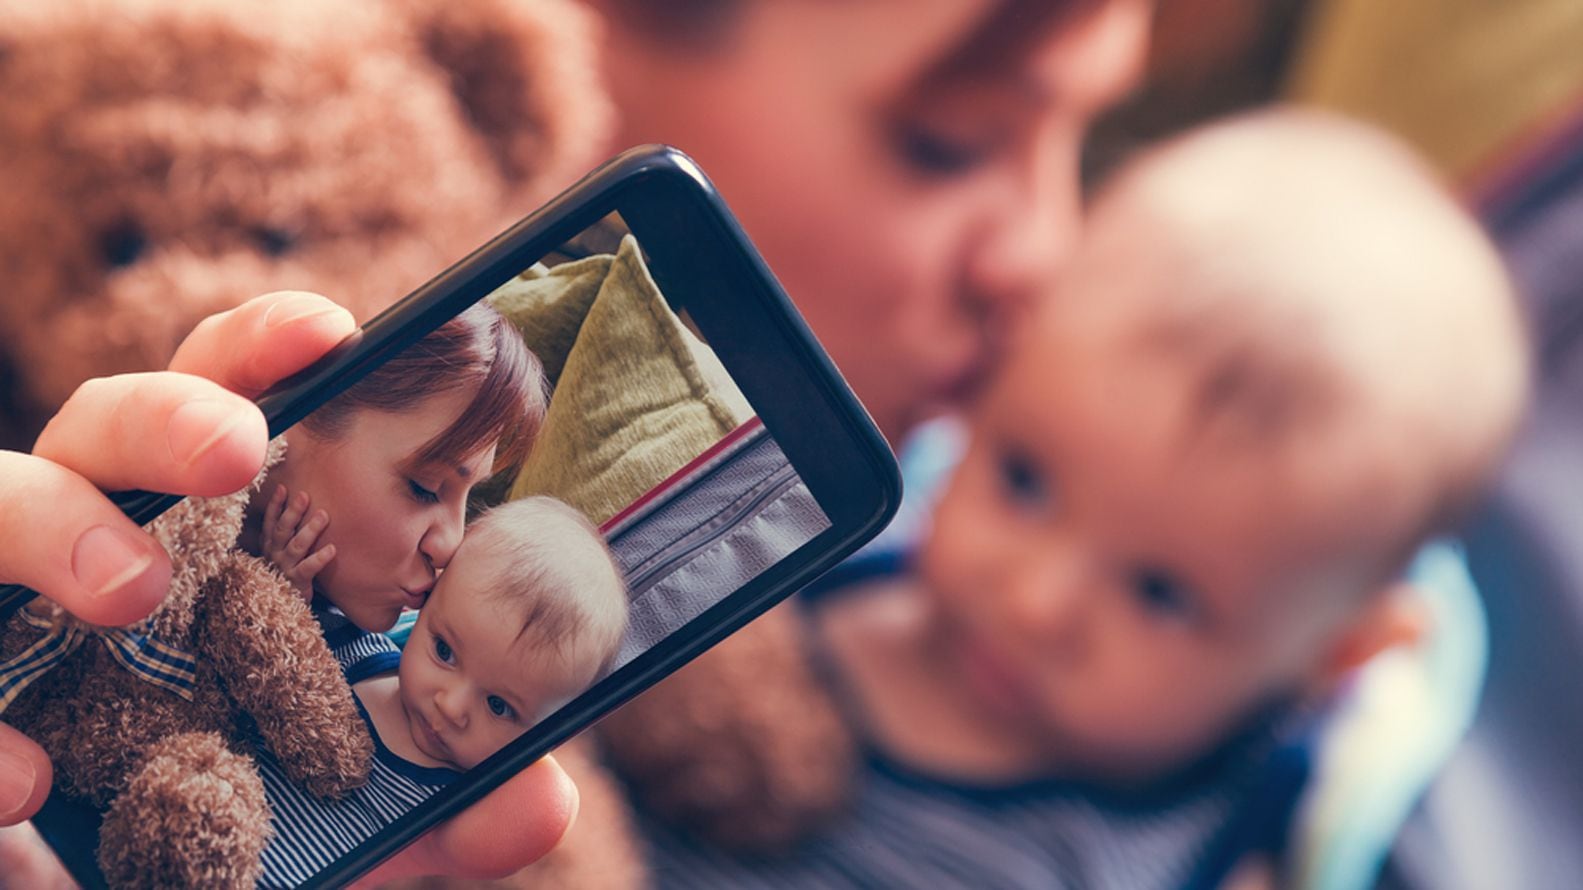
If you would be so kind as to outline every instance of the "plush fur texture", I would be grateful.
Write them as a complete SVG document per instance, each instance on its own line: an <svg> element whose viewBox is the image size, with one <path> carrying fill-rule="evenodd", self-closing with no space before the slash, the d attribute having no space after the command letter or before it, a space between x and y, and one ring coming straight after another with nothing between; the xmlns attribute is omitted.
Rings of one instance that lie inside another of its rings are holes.
<svg viewBox="0 0 1583 890"><path fill-rule="evenodd" d="M783 853L838 813L847 802L858 759L857 744L809 656L802 620L793 604L785 604L766 613L681 670L605 719L597 729L607 757L649 811L707 842L738 852Z"/></svg>
<svg viewBox="0 0 1583 890"><path fill-rule="evenodd" d="M120 665L97 639L90 639L22 693L3 718L39 742L54 760L56 786L107 808L98 856L107 878L116 887L253 886L260 872L259 856L269 836L267 803L246 742L250 725L277 756L290 777L318 794L336 797L366 781L374 748L351 695L308 607L273 567L234 548L250 489L223 498L185 500L154 523L151 529L172 555L175 568L169 594L156 612L133 629L197 657L198 669L192 702L142 680ZM0 660L21 652L46 633L14 616L0 635ZM53 622L93 630L53 604L38 600L28 610Z"/></svg>
<svg viewBox="0 0 1583 890"><path fill-rule="evenodd" d="M258 293L291 288L325 292L366 319L462 256L590 167L605 138L609 113L597 83L585 15L563 0L343 0L283 0L261 5L195 0L66 0L0 4L0 269L5 270L0 309L0 447L27 447L47 416L87 377L161 367L197 320Z"/></svg>

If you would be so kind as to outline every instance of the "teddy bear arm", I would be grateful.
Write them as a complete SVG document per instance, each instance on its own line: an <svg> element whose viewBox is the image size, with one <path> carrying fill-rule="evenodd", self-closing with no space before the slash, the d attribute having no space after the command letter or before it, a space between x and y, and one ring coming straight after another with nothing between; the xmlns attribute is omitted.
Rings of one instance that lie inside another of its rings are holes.
<svg viewBox="0 0 1583 890"><path fill-rule="evenodd" d="M255 560L241 556L208 582L207 653L237 704L254 719L265 744L276 757L289 778L320 797L338 797L365 783L374 753L368 729L358 713L350 689L310 610L280 576Z"/></svg>
<svg viewBox="0 0 1583 890"><path fill-rule="evenodd" d="M825 824L846 806L858 757L858 742L808 658L802 622L791 603L766 613L709 652L604 719L597 729L608 759L653 816L727 849L752 853L782 853Z"/></svg>

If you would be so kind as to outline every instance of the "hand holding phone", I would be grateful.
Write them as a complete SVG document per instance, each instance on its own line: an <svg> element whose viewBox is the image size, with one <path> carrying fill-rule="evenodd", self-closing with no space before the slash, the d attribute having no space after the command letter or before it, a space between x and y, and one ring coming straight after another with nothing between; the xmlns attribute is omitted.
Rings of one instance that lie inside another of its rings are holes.
<svg viewBox="0 0 1583 890"><path fill-rule="evenodd" d="M501 787L519 787L545 753L835 563L883 527L900 497L895 465L879 437L697 168L673 149L650 148L622 156L425 286L258 400L271 430L286 440L283 463L272 463L236 540L241 552L271 562L300 588L311 589L318 627L291 638L335 658L316 681L338 683L337 662L358 703L341 710L349 730L371 732L378 750L369 784L346 798L324 797L276 755L293 749L289 720L250 745L269 795L273 839L262 857L265 884L339 885L379 867L407 869L436 853L433 826ZM98 799L52 801L37 824L83 882L98 884L92 852L146 850L123 831L146 807L116 797L99 846ZM71 700L73 713L125 712L124 696L147 701L160 713L179 708L140 684L84 698L65 672L28 692L27 711L42 720ZM182 624L187 654L211 652L216 670L231 669L230 633L199 637ZM150 521L180 498L133 491L115 502L137 521ZM97 483L214 495L225 488L188 486L166 474ZM473 522L475 486L496 500L560 505L545 511L495 509ZM79 676L122 679L117 666L92 645L75 664ZM190 465L215 447L201 428L165 449ZM13 627L4 657L16 677L15 650L44 644ZM254 645L248 657L279 663L275 647ZM27 591L0 590L0 607L22 603ZM277 707L266 690L243 708ZM340 739L334 715L316 737ZM94 765L68 745L56 755ZM242 685L220 683L219 694L241 696ZM256 373L243 384L255 390L271 378Z"/></svg>
<svg viewBox="0 0 1583 890"><path fill-rule="evenodd" d="M105 495L102 489L136 488L205 495L240 487L254 478L268 437L262 415L249 398L316 361L355 329L351 316L323 297L298 292L263 295L205 322L188 337L167 371L109 379L85 387L55 415L31 456L0 451L0 542L0 582L24 583L96 624L126 624L152 611L166 590L169 567L164 551ZM370 874L370 881L412 874L500 874L525 865L555 845L575 809L575 788L548 758L513 779ZM26 737L0 724L0 824L15 824L31 817L49 791L51 772L46 755ZM121 582L107 589L73 573L73 552L87 531L106 528L129 542L130 563L83 567ZM212 443L194 461L177 461L164 443L181 439ZM220 405L196 420L174 416L194 397Z"/></svg>

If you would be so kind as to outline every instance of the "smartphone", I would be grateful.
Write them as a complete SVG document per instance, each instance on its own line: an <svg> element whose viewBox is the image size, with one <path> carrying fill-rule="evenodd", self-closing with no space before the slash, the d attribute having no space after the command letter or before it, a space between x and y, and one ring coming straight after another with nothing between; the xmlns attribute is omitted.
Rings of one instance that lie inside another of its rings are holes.
<svg viewBox="0 0 1583 890"><path fill-rule="evenodd" d="M313 366L259 398L273 435L370 417L385 425L366 432L368 451L445 450L415 415L405 428L401 409L345 408L382 370L418 363L445 330L480 301L509 321L544 372L543 420L524 456L485 483L470 487L457 481L465 466L415 471L393 492L350 469L315 463L321 453L292 445L283 464L329 514L326 537L339 525L357 536L344 536L314 585L406 564L413 547L380 523L466 489L469 516L479 513L480 502L512 502L517 494L554 496L577 513L609 550L620 596L578 606L606 631L599 641L566 648L591 651L598 666L559 671L560 688L544 693L531 657L464 688L489 693L453 705L475 708L473 720L500 718L491 735L454 734L441 709L418 720L380 719L389 711L371 703L360 709L376 738L379 756L423 778L399 806L375 806L377 823L349 829L334 812L299 806L295 788L278 788L286 804L271 800L275 831L315 849L286 848L266 864L265 885L339 886L360 875L796 590L878 534L900 503L900 476L889 449L696 163L664 145L624 152L364 326ZM355 691L377 688L406 707L425 670L435 677L477 655L498 628L479 618L489 573L510 565L485 542L535 534L533 513L497 525L488 540L470 520L425 590L421 579L396 585L409 598L392 631L385 618L361 616L356 595L339 607L316 598L337 633L349 633L383 651L383 661L361 661ZM94 860L97 826L94 812L55 793L35 823L83 886L104 886ZM138 522L149 522L180 499L152 493L118 493L115 500ZM485 399L459 402L463 413L442 428L460 436ZM14 612L32 593L16 588L0 591L0 614ZM559 559L564 547L510 560ZM385 371L384 391L412 375Z"/></svg>

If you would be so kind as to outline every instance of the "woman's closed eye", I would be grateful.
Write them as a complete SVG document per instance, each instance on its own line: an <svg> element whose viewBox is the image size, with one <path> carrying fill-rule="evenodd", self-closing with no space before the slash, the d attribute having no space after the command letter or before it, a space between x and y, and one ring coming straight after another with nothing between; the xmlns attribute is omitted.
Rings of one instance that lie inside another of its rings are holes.
<svg viewBox="0 0 1583 890"><path fill-rule="evenodd" d="M488 695L486 702L491 714L501 719L514 722L517 718L517 713L513 707L501 697L496 695Z"/></svg>
<svg viewBox="0 0 1583 890"><path fill-rule="evenodd" d="M969 174L985 164L994 154L994 147L983 139L952 136L939 128L913 121L902 120L893 125L891 137L895 153L908 168L929 177L948 178Z"/></svg>
<svg viewBox="0 0 1583 890"><path fill-rule="evenodd" d="M409 479L407 483L411 494L417 501L427 504L439 503L440 498L438 493L425 487L415 480Z"/></svg>

